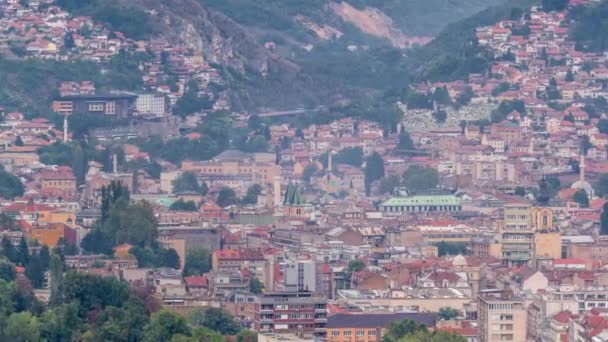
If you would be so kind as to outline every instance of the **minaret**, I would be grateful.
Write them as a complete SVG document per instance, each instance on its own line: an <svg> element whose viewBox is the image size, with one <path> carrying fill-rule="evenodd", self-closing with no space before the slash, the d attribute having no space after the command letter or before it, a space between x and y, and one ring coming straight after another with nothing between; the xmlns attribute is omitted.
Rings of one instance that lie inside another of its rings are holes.
<svg viewBox="0 0 608 342"><path fill-rule="evenodd" d="M68 142L68 122L67 115L64 115L63 130L63 142L66 143Z"/></svg>
<svg viewBox="0 0 608 342"><path fill-rule="evenodd" d="M328 168L327 166L328 175L328 177L330 173L331 175L332 169L332 152L334 152L330 149L329 151L328 149Z"/></svg>
<svg viewBox="0 0 608 342"><path fill-rule="evenodd" d="M580 181L583 182L585 181L585 156L583 151L581 151L579 167L580 177Z"/></svg>
<svg viewBox="0 0 608 342"><path fill-rule="evenodd" d="M114 153L112 156L113 175L114 174L115 176L118 172L117 165L117 155Z"/></svg>

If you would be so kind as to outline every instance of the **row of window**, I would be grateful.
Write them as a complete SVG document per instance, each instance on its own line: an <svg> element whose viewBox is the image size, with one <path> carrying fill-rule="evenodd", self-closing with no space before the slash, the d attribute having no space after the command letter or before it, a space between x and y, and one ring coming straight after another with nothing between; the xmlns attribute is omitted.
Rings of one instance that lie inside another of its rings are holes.
<svg viewBox="0 0 608 342"><path fill-rule="evenodd" d="M512 310L513 306L512 304L502 303L498 304L489 304L489 309L492 310Z"/></svg>
<svg viewBox="0 0 608 342"><path fill-rule="evenodd" d="M355 332L355 336L360 337L362 337L366 335L366 331L364 330L356 330ZM374 328L373 330L367 330L367 336L376 336L377 332ZM352 335L352 330L344 330L343 332L343 336L347 337L351 337ZM331 336L337 337L341 335L339 330L334 330L332 331L331 332Z"/></svg>

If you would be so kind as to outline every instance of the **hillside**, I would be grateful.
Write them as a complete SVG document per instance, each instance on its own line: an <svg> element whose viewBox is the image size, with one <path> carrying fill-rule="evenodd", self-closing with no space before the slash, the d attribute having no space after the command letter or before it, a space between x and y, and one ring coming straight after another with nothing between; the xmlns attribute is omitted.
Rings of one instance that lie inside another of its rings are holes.
<svg viewBox="0 0 608 342"><path fill-rule="evenodd" d="M505 5L495 12L485 12L477 19L468 19L440 32L446 23L453 22L500 0L483 1L479 0L350 0L346 2L332 2L324 0L179 0L168 2L161 0L57 0L57 4L77 15L85 15L135 39L158 38L187 47L205 56L206 61L218 70L226 83L233 110L257 110L304 107L350 103L354 100L375 98L389 94L403 96L409 79L437 79L437 73L447 68L449 77L457 76L468 71L458 69L449 55L456 51L461 51L466 38L472 34L473 26L500 18L512 5ZM130 78L129 82L116 82L119 88L136 89L142 85L132 81L138 70L131 59L130 63L111 63L102 67L110 72L102 75L98 66L80 68L71 63L55 62L47 65L16 61L6 64L5 85L0 87L0 96L10 103L24 102L25 107L44 110L39 100L51 98L58 81L66 79L94 79L101 86L114 83L109 78ZM34 101L22 89L29 89L27 79L13 71L21 68L41 76L45 81L32 87L41 94ZM438 33L437 39L427 46L410 51L403 48L429 39L420 37ZM484 65L472 59L476 69Z"/></svg>

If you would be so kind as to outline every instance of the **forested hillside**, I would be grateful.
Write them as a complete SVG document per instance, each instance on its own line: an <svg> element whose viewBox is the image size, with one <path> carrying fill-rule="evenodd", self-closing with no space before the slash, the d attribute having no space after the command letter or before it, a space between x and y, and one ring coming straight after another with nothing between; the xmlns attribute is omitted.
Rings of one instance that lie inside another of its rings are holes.
<svg viewBox="0 0 608 342"><path fill-rule="evenodd" d="M251 110L325 106L363 102L376 110L379 101L394 100L404 96L410 79L450 79L463 77L470 72L478 72L487 67L488 57L470 42L475 26L484 25L520 12L512 7L526 7L534 1L519 0L485 10L470 18L445 26L486 7L503 1L421 0L400 1L394 0L353 0L346 2L329 2L325 0L176 0L169 3L159 0L83 0L58 0L57 4L77 15L87 15L115 30L135 39L162 38L185 45L203 54L208 62L218 69L229 90L231 105L236 110ZM135 58L115 59L103 66L57 62L41 65L31 61L12 61L4 63L0 96L4 103L41 111L45 106L31 101L22 89L31 89L38 99L49 100L57 83L62 80L93 79L102 89L106 84L118 89L138 90L141 86L136 65L138 60L146 55ZM396 47L396 43L413 43L417 35L433 35L438 32L437 38L426 46L407 49ZM269 49L263 45L271 41L277 48ZM342 4L341 13L337 14L335 4ZM365 21L373 16L374 22Z"/></svg>

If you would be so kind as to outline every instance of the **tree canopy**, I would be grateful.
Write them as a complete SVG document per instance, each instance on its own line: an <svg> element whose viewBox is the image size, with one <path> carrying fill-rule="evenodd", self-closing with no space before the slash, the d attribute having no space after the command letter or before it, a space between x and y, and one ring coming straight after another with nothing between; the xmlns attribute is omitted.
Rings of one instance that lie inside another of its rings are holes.
<svg viewBox="0 0 608 342"><path fill-rule="evenodd" d="M403 176L403 183L408 189L413 191L434 189L438 186L439 182L439 176L437 170L433 168L419 165L411 165L406 171Z"/></svg>
<svg viewBox="0 0 608 342"><path fill-rule="evenodd" d="M12 174L4 170L4 169L0 164L0 197L7 199L14 199L15 197L22 196L24 192L24 187L20 179Z"/></svg>
<svg viewBox="0 0 608 342"><path fill-rule="evenodd" d="M371 188L371 184L375 181L384 178L384 161L382 157L377 152L373 152L366 160L366 165L364 173L364 177L366 194L370 195Z"/></svg>

